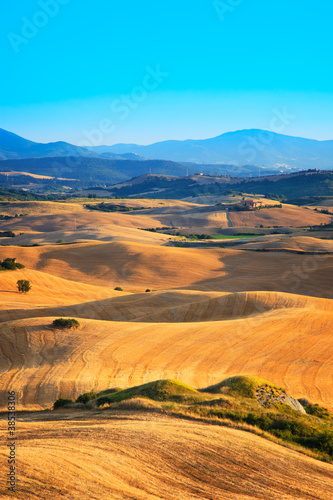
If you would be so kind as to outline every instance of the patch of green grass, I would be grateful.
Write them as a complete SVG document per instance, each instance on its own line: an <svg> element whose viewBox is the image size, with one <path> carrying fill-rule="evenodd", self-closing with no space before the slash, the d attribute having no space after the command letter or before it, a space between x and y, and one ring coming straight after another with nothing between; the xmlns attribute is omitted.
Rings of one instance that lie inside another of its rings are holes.
<svg viewBox="0 0 333 500"><path fill-rule="evenodd" d="M76 405L67 399L59 399L54 404L54 409L64 407L82 408L100 407L108 404L114 410L139 411L158 411L167 413L181 418L200 419L208 423L217 423L253 432L291 447L302 446L299 450L305 453L312 453L314 457L326 461L333 461L333 434L332 425L333 415L326 409L314 404L307 404L308 414L303 414L282 403L277 403L269 408L260 407L256 398L256 388L265 389L269 392L273 389L278 394L282 389L258 377L242 375L228 378L220 383L199 391L185 384L175 380L160 380L126 389L112 388L96 393L87 393L78 397ZM220 393L224 396L215 396Z"/></svg>
<svg viewBox="0 0 333 500"><path fill-rule="evenodd" d="M222 382L202 390L204 392L215 393L213 394L220 393L225 391L231 394L248 398L255 398L255 392L258 387L265 386L279 390L282 389L267 381L258 377L250 376L235 376L222 381Z"/></svg>
<svg viewBox="0 0 333 500"><path fill-rule="evenodd" d="M109 394L98 397L97 404L99 406L106 404L110 404L140 396L149 398L156 401L166 401L189 402L198 401L204 399L204 396L199 393L198 391L187 385L175 380L168 380L160 380Z"/></svg>
<svg viewBox="0 0 333 500"><path fill-rule="evenodd" d="M98 399L99 397L108 395L116 393L124 390L123 388L115 387L116 388L112 388L105 390L102 391L98 393L97 394Z"/></svg>
<svg viewBox="0 0 333 500"><path fill-rule="evenodd" d="M212 416L224 419L229 419L236 422L240 422L249 424L269 433L285 441L295 443L320 453L324 459L329 461L333 460L333 434L332 429L307 417L289 409L284 415L279 412L261 412L252 413L211 409L207 416Z"/></svg>

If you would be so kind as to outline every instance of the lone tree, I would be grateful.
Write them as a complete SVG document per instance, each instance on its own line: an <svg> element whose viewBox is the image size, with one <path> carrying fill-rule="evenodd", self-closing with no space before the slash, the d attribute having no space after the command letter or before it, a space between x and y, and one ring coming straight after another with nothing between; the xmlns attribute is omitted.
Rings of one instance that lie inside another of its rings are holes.
<svg viewBox="0 0 333 500"><path fill-rule="evenodd" d="M80 324L76 319L66 318L58 318L53 321L52 325L57 328L77 328L81 325Z"/></svg>
<svg viewBox="0 0 333 500"><path fill-rule="evenodd" d="M19 292L25 293L29 292L32 287L31 283L27 280L18 280L17 283L17 285Z"/></svg>

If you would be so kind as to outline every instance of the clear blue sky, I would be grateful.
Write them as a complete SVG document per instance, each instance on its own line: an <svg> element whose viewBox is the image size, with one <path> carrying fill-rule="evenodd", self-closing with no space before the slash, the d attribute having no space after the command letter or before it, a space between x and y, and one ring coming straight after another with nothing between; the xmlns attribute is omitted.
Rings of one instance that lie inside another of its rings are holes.
<svg viewBox="0 0 333 500"><path fill-rule="evenodd" d="M279 129L282 133L321 139L333 139L333 32L332 28L333 2L326 0L228 0L217 2L209 0L26 0L22 2L4 2L0 22L0 50L2 73L0 84L0 126L32 140L43 142L61 140L79 144L113 144L119 142L131 142L146 144L160 140L212 137L228 131L246 128L274 129L276 110L292 115ZM160 75L152 76L157 69Z"/></svg>

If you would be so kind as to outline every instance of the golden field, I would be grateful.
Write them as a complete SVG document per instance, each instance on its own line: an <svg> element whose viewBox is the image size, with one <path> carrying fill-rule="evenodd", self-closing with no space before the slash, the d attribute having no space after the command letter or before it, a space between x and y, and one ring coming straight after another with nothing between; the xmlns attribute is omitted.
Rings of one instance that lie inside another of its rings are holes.
<svg viewBox="0 0 333 500"><path fill-rule="evenodd" d="M279 226L293 228L290 235L268 235L243 241L233 247L223 247L223 241L214 248L172 246L177 236L142 230L170 226L190 231L195 227L208 234L228 227L227 215L215 206L165 200L124 200L134 211L125 213L89 211L83 207L86 202L68 203L32 202L7 204L0 212L29 214L1 222L0 230L24 233L13 238L0 238L0 261L10 256L25 265L25 269L0 272L0 407L5 412L7 390L16 390L18 397L19 418L17 425L20 454L20 489L12 498L25 499L44 498L185 499L330 499L333 486L332 465L323 463L248 432L153 412L115 411L89 412L80 411L38 412L50 409L57 398L76 399L81 393L116 387L128 387L160 379L176 379L198 389L212 385L234 375L254 375L284 387L293 398L304 398L333 410L333 352L332 335L333 313L333 250L331 232L298 233L294 228L327 223L330 217L312 210L286 205L253 213L229 213L234 227ZM58 330L52 324L53 320L62 317L76 318L81 326L77 329ZM16 286L17 279L28 279L33 287L28 294L18 293ZM0 425L5 432L5 416L1 414ZM5 446L0 446L0 456L6 457Z"/></svg>
<svg viewBox="0 0 333 500"><path fill-rule="evenodd" d="M111 415L85 417L75 413L70 421L67 415L59 415L56 420L26 415L20 419L18 437L20 460L19 467L18 492L1 497L23 500L44 499L71 499L154 500L235 499L240 500L261 499L308 500L313 499L330 500L332 489L332 466L315 460L244 431L182 420L152 413L118 412ZM1 461L6 458L6 452L1 445L0 452ZM5 484L2 477L0 485L5 492ZM4 424L1 420L0 425L4 430Z"/></svg>

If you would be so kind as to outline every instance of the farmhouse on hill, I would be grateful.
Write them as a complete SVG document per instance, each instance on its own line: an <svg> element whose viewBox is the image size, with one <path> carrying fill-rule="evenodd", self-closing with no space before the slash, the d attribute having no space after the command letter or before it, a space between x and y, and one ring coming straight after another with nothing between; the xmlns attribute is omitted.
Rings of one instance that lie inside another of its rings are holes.
<svg viewBox="0 0 333 500"><path fill-rule="evenodd" d="M258 200L244 199L242 199L241 202L242 205L247 208L252 209L260 208L263 206L263 202Z"/></svg>

